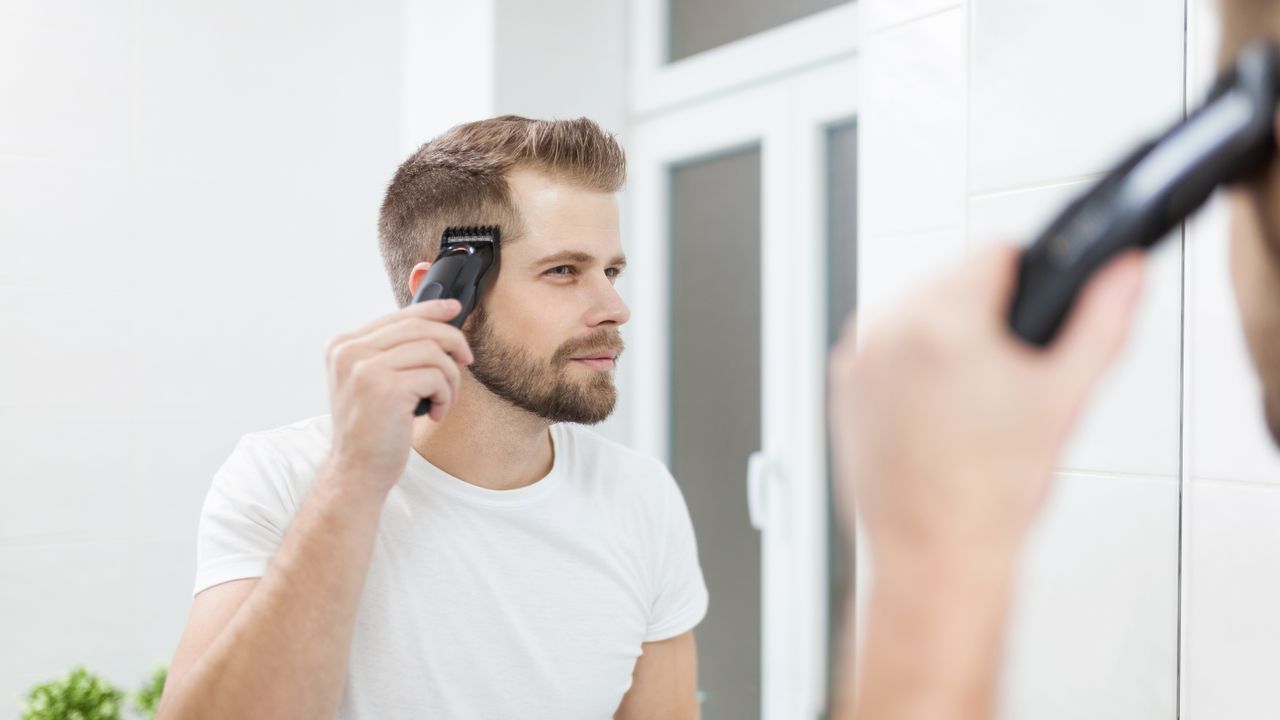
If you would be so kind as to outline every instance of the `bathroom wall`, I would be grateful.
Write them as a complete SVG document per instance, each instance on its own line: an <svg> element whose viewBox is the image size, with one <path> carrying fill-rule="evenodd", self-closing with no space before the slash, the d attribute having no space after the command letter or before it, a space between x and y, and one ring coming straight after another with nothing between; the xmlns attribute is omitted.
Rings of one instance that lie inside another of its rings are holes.
<svg viewBox="0 0 1280 720"><path fill-rule="evenodd" d="M1222 262L1226 239L1219 212L1186 231L1178 230L1151 257L1146 288L1129 345L1089 405L1058 466L1053 490L1025 554L1005 663L1000 714L1010 718L1174 718L1178 714L1180 666L1183 718L1237 717L1239 707L1271 717L1280 705L1262 705L1265 683L1241 697L1236 687L1265 660L1275 670L1280 653L1267 651L1265 607L1280 587L1253 572L1263 557L1246 559L1235 550L1280 555L1280 529L1270 543L1255 542L1265 526L1267 486L1242 481L1280 478L1280 466L1259 432L1255 389L1246 371ZM1194 100L1201 91L1191 67L1207 62L1204 48L1187 42L1203 26L1202 7L1164 0L1058 2L1049 0L865 0L862 115L860 307L873 318L938 268L988 242L1028 242L1057 208L1099 176L1127 146L1183 116L1189 90ZM1234 632L1248 639L1257 656L1228 661ZM1257 619L1228 613L1243 597ZM1236 506L1244 506L1256 522L1238 522Z"/></svg>
<svg viewBox="0 0 1280 720"><path fill-rule="evenodd" d="M1229 223L1225 202L1218 201L1188 226L1185 300L1182 597L1182 718L1192 720L1223 718L1272 718L1280 715L1280 694L1276 690L1280 669L1280 524L1280 456L1268 440L1260 409L1260 388L1250 366L1235 308L1228 271ZM1218 21L1211 0L1192 0L1188 39L1188 88L1195 98L1203 95L1212 80Z"/></svg>
<svg viewBox="0 0 1280 720"><path fill-rule="evenodd" d="M108 0L70 3L11 2L0 5L0 213L0 445L0 713L16 713L15 695L80 663L131 689L171 655L191 600L196 520L212 475L241 434L328 411L322 349L329 336L395 308L376 249L376 215L383 188L400 158L400 2L279 4L236 1L211 3Z"/></svg>

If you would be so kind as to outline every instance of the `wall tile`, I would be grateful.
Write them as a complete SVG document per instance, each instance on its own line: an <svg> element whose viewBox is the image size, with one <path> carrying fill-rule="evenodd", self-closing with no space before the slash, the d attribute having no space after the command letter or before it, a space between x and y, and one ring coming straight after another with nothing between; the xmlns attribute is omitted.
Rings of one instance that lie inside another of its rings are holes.
<svg viewBox="0 0 1280 720"><path fill-rule="evenodd" d="M1116 162L1129 146L1180 118L1183 104L1183 59L1184 37L1183 3L1158 0L1056 2L1052 0L973 0L973 31L970 188L974 192L1007 189L1100 172Z"/></svg>
<svg viewBox="0 0 1280 720"><path fill-rule="evenodd" d="M1001 717L1013 719L1169 720L1176 711L1178 593L1178 484L1176 479L1141 479L1079 475L1059 475L1027 548L1013 611L1003 676Z"/></svg>
<svg viewBox="0 0 1280 720"><path fill-rule="evenodd" d="M963 233L957 230L909 236L870 238L860 241L859 246L857 311L859 316L859 332L900 301L914 289L929 281L964 255Z"/></svg>
<svg viewBox="0 0 1280 720"><path fill-rule="evenodd" d="M1262 409L1262 388L1249 357L1234 296L1228 264L1230 211L1224 197L1220 196L1188 226L1187 313L1188 377L1186 419L1188 426L1188 474L1198 477L1272 483L1280 483L1280 452L1268 433Z"/></svg>
<svg viewBox="0 0 1280 720"><path fill-rule="evenodd" d="M862 61L863 91L861 102L859 176L860 237L933 231L963 224L965 142L964 13L958 8L866 38Z"/></svg>
<svg viewBox="0 0 1280 720"><path fill-rule="evenodd" d="M951 7L961 5L961 0L859 0L861 7L860 21L865 32L878 32L888 27L906 22Z"/></svg>
<svg viewBox="0 0 1280 720"><path fill-rule="evenodd" d="M1183 632L1184 636L1182 718L1189 720L1260 720L1280 716L1280 692L1275 681L1280 674L1280 532L1280 488L1194 480L1189 485L1187 533L1184 550Z"/></svg>

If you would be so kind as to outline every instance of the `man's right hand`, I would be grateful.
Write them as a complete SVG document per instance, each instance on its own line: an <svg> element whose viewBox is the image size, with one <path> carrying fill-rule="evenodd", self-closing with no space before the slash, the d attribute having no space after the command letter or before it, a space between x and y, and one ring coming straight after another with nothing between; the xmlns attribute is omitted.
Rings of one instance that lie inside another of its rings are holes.
<svg viewBox="0 0 1280 720"><path fill-rule="evenodd" d="M867 537L874 573L856 662L851 638L844 650L859 676L854 698L844 697L844 708L861 720L884 718L992 718L995 681L1015 563L1030 525L1043 501L1062 447L1084 402L1127 339L1142 280L1143 262L1137 253L1116 259L1088 282L1058 337L1044 350L1025 344L1010 332L1006 317L1017 279L1019 251L1009 245L985 250L912 297L867 334L857 350L852 324L831 358L832 441L844 520L852 528L855 512ZM847 670L842 680L847 693L854 680Z"/></svg>
<svg viewBox="0 0 1280 720"><path fill-rule="evenodd" d="M405 469L412 443L415 408L423 397L432 399L432 419L441 420L457 400L461 364L472 363L472 353L461 331L446 323L461 311L456 299L414 304L333 339L328 345L327 360L334 429L332 449L305 500L288 523L283 539L260 578L245 578L218 584L199 592L170 668L159 716L167 720L236 717L304 718L333 717L339 704L350 660L355 621L377 534L382 503Z"/></svg>
<svg viewBox="0 0 1280 720"><path fill-rule="evenodd" d="M334 428L333 445L328 462L346 482L360 483L360 489L385 494L398 480L405 467L412 444L413 412L422 398L432 399L431 419L441 421L458 397L460 382L459 364L470 364L474 357L462 332L448 323L462 309L457 300L434 300L415 304L377 319L357 331L336 336L327 347L327 363Z"/></svg>

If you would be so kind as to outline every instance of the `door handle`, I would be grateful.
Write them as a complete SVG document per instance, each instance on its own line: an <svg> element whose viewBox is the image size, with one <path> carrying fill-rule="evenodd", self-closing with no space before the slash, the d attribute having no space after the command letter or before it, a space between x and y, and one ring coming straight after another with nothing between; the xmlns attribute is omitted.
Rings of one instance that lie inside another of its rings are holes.
<svg viewBox="0 0 1280 720"><path fill-rule="evenodd" d="M766 529L769 512L771 477L773 473L772 464L762 450L751 453L748 463L746 489L749 520L753 528L759 531Z"/></svg>

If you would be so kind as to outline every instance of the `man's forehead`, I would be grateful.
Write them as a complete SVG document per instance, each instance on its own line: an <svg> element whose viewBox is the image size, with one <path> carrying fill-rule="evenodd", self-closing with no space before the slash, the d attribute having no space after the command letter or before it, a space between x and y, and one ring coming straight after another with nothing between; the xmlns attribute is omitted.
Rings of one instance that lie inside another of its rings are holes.
<svg viewBox="0 0 1280 720"><path fill-rule="evenodd" d="M618 208L616 194L591 190L560 181L549 175L535 170L520 169L513 172L509 178L522 225L520 236L502 250L508 259L524 262L540 262L543 258L560 257L565 261L617 263L623 254L620 241Z"/></svg>
<svg viewBox="0 0 1280 720"><path fill-rule="evenodd" d="M626 264L625 255L616 225L599 227L565 225L557 227L526 223L519 236L508 242L501 243L500 250L505 260L533 264L554 260L582 263Z"/></svg>

